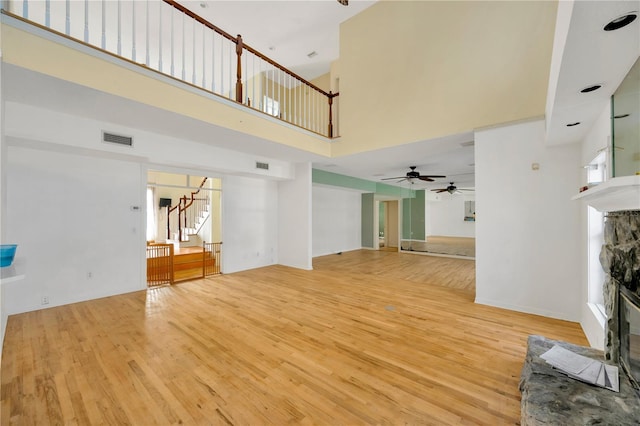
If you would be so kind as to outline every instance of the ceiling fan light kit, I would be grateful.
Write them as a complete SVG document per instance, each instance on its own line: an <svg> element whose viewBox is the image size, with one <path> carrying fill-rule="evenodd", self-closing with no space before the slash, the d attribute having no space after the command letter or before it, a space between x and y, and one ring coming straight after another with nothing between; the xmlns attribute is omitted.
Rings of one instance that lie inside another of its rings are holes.
<svg viewBox="0 0 640 426"><path fill-rule="evenodd" d="M413 179L418 179L424 181L433 182L435 178L444 178L447 176L441 175L423 175L416 171L416 166L409 166L410 170L405 176L386 178L380 180L394 180L399 179L398 182L405 180L410 181L408 182L413 182Z"/></svg>
<svg viewBox="0 0 640 426"><path fill-rule="evenodd" d="M432 189L431 191L433 191L439 194L440 193L447 192L450 194L459 193L463 193L463 191L468 191L472 192L475 190L471 189L458 189L454 184L454 182L450 182L450 185L445 188Z"/></svg>

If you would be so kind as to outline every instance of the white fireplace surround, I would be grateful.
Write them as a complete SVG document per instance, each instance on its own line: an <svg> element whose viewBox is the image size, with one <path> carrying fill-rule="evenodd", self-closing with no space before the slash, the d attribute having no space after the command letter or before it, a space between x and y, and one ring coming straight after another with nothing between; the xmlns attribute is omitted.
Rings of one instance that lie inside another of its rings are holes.
<svg viewBox="0 0 640 426"><path fill-rule="evenodd" d="M582 200L601 212L608 212L628 210L640 210L640 175L612 178L602 183L592 187L580 193L572 198L574 200Z"/></svg>

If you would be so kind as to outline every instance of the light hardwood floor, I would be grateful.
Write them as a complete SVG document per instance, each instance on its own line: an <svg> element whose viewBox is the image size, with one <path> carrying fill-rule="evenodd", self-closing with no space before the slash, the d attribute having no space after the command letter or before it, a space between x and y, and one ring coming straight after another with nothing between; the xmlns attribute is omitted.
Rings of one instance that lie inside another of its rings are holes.
<svg viewBox="0 0 640 426"><path fill-rule="evenodd" d="M357 251L315 259L313 272L275 266L13 316L9 319L2 362L1 424L136 424L234 424L238 425L289 424L352 425L362 424L517 424L520 417L518 383L528 334L539 334L580 344L587 344L578 324L529 315L474 304L474 261L409 255L378 251Z"/></svg>

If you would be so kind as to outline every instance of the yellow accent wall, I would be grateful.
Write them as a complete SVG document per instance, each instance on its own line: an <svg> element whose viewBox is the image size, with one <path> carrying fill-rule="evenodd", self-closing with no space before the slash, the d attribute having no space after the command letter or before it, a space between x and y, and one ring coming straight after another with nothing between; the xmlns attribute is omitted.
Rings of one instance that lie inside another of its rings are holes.
<svg viewBox="0 0 640 426"><path fill-rule="evenodd" d="M340 38L340 64L333 69L339 71L340 87L340 128L342 139L333 145L332 155L338 156L465 132L481 127L543 115L545 104L557 4L551 1L380 1L342 24Z"/></svg>

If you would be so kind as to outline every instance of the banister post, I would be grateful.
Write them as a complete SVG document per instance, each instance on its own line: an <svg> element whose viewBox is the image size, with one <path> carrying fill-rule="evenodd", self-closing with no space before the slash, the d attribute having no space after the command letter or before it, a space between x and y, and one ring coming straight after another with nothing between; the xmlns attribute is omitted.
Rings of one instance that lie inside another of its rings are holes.
<svg viewBox="0 0 640 426"><path fill-rule="evenodd" d="M169 240L171 239L170 230L170 212L171 214L170 206L166 206L167 212L167 240Z"/></svg>
<svg viewBox="0 0 640 426"><path fill-rule="evenodd" d="M332 113L333 95L331 91L329 91L328 101L329 105L329 116L328 133L328 137L331 138L333 137L333 130Z"/></svg>
<svg viewBox="0 0 640 426"><path fill-rule="evenodd" d="M241 59L243 48L243 43L241 35L238 34L237 39L236 45L237 65L237 70L236 93L236 101L242 103L242 96L243 92L242 81L242 76Z"/></svg>

